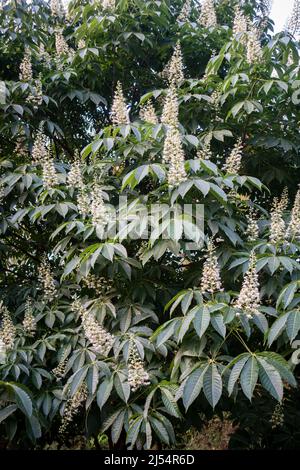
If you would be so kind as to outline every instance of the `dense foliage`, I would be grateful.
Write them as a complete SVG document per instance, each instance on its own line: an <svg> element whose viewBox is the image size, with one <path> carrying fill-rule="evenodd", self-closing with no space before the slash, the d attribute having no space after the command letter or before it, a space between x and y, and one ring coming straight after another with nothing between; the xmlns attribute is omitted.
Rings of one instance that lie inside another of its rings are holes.
<svg viewBox="0 0 300 470"><path fill-rule="evenodd" d="M272 36L272 22L268 17L269 2L252 0L195 1L163 0L71 1L66 14L58 0L4 1L0 13L0 130L1 202L0 211L1 315L0 338L0 430L5 439L19 446L33 446L52 441L58 434L63 442L70 433L94 436L107 432L111 444L148 449L156 442L174 446L178 429L204 411L229 409L234 402L245 410L245 399L263 402L270 409L297 385L297 367L290 360L300 328L299 288L300 214L299 108L300 88L297 10L284 31ZM179 211L185 204L204 205L203 227L192 214ZM143 234L149 224L153 226L149 240ZM145 216L160 203L164 209Z"/></svg>

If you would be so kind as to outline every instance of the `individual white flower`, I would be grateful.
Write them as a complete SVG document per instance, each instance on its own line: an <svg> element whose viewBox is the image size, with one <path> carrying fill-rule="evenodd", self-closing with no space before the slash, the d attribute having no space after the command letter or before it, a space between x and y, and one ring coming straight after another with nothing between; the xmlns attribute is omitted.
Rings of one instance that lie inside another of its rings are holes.
<svg viewBox="0 0 300 470"><path fill-rule="evenodd" d="M158 124L158 119L153 105L151 101L149 100L146 104L141 107L140 112L140 118L144 121L150 123L154 125Z"/></svg>
<svg viewBox="0 0 300 470"><path fill-rule="evenodd" d="M241 138L239 138L233 149L227 158L224 167L224 171L225 171L230 174L239 174L241 168L242 156L242 152L243 146Z"/></svg>
<svg viewBox="0 0 300 470"><path fill-rule="evenodd" d="M31 81L33 77L32 70L31 57L31 53L29 48L25 48L25 51L23 59L20 65L19 73L19 77L20 81Z"/></svg>
<svg viewBox="0 0 300 470"><path fill-rule="evenodd" d="M125 125L130 123L126 103L123 92L122 85L120 81L118 81L115 92L112 106L111 111L111 115L112 123L117 126L121 125Z"/></svg>
<svg viewBox="0 0 300 470"><path fill-rule="evenodd" d="M177 21L180 22L184 23L184 22L188 21L191 11L191 0L186 0L178 17L177 16Z"/></svg>
<svg viewBox="0 0 300 470"><path fill-rule="evenodd" d="M41 263L38 268L38 279L40 284L40 288L43 292L43 298L48 301L51 302L55 299L57 295L57 291L54 279L51 270L51 268L46 256L44 256Z"/></svg>
<svg viewBox="0 0 300 470"><path fill-rule="evenodd" d="M131 335L129 342L129 350L128 367L127 365L128 371L128 382L134 393L139 387L150 385L149 375L147 371L145 370L143 362L140 357L135 344L133 337Z"/></svg>
<svg viewBox="0 0 300 470"><path fill-rule="evenodd" d="M287 230L286 238L296 239L300 239L300 189L298 189L295 199L294 204L292 210L291 217Z"/></svg>
<svg viewBox="0 0 300 470"><path fill-rule="evenodd" d="M263 54L261 44L259 38L259 33L257 29L253 26L251 24L248 32L247 35L247 46L246 44L247 52L246 51L247 62L250 64L258 63L262 60L262 56Z"/></svg>
<svg viewBox="0 0 300 470"><path fill-rule="evenodd" d="M201 5L201 12L198 21L200 25L206 27L204 28L209 28L217 26L217 18L215 9L214 0L203 0L202 4Z"/></svg>
<svg viewBox="0 0 300 470"><path fill-rule="evenodd" d="M177 95L175 87L173 83L168 90L167 96L166 96L162 113L161 120L162 123L168 125L177 127L178 125L178 121L179 107Z"/></svg>
<svg viewBox="0 0 300 470"><path fill-rule="evenodd" d="M202 275L201 280L201 290L204 294L205 292L212 293L218 292L223 290L222 285L219 266L217 257L215 253L215 247L212 241L209 239L207 246L207 253L205 257L206 258L203 267Z"/></svg>
<svg viewBox="0 0 300 470"><path fill-rule="evenodd" d="M161 74L162 78L166 79L169 83L175 86L179 86L184 79L183 66L183 61L181 47L180 42L178 41L175 48L172 56L170 60L164 69Z"/></svg>
<svg viewBox="0 0 300 470"><path fill-rule="evenodd" d="M256 269L256 256L253 250L250 255L249 262L249 266L247 271L244 277L241 290L239 294L238 298L234 304L236 308L244 312L247 317L251 318L257 311L260 305L260 293L259 288L258 275Z"/></svg>

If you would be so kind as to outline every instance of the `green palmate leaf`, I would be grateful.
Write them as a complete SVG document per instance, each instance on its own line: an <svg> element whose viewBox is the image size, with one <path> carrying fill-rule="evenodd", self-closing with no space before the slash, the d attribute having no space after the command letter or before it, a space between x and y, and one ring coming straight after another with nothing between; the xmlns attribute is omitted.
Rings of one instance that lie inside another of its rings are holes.
<svg viewBox="0 0 300 470"><path fill-rule="evenodd" d="M130 446L129 449L132 449L138 437L141 425L142 425L143 418L140 416L133 420L133 421L130 425L129 429L128 430L126 438L126 443L131 445Z"/></svg>
<svg viewBox="0 0 300 470"><path fill-rule="evenodd" d="M290 313L286 313L282 315L274 322L269 331L268 337L268 341L269 347L276 340L283 331L285 327L289 314Z"/></svg>
<svg viewBox="0 0 300 470"><path fill-rule="evenodd" d="M125 411L120 411L122 412L119 412L111 427L111 433L112 441L115 445L117 443L119 439L123 428L125 416Z"/></svg>
<svg viewBox="0 0 300 470"><path fill-rule="evenodd" d="M29 418L32 416L33 409L32 404L32 402L27 392L21 386L10 383L9 386L14 392L15 396L15 399L18 406L25 415Z"/></svg>
<svg viewBox="0 0 300 470"><path fill-rule="evenodd" d="M264 359L260 357L257 358L259 365L259 375L260 381L262 385L276 400L281 401L283 396L283 386L281 378L279 373L274 366L270 364Z"/></svg>
<svg viewBox="0 0 300 470"><path fill-rule="evenodd" d="M208 327L210 322L210 314L208 309L204 306L198 306L193 308L195 309L191 310L193 311L195 316L193 322L195 330L199 337L202 338Z"/></svg>
<svg viewBox="0 0 300 470"><path fill-rule="evenodd" d="M291 343L296 337L300 329L300 310L294 310L290 312L289 312L286 324L286 330Z"/></svg>
<svg viewBox="0 0 300 470"><path fill-rule="evenodd" d="M247 361L244 366L241 373L240 380L241 386L244 393L250 401L251 401L256 384L258 379L258 375L259 369L257 360L255 356L251 356Z"/></svg>
<svg viewBox="0 0 300 470"><path fill-rule="evenodd" d="M203 379L203 387L204 393L211 406L214 408L221 398L223 385L221 376L219 372L216 364L210 364L204 374Z"/></svg>
<svg viewBox="0 0 300 470"><path fill-rule="evenodd" d="M183 403L186 411L199 395L203 386L203 378L208 366L204 367L199 367L190 375L185 383L183 391Z"/></svg>
<svg viewBox="0 0 300 470"><path fill-rule="evenodd" d="M249 358L249 353L245 353L241 355L236 359L237 361L234 365L231 371L228 382L228 391L229 395L231 395L233 391L235 385L240 376L242 370L246 362ZM230 367L230 363L228 367Z"/></svg>
<svg viewBox="0 0 300 470"><path fill-rule="evenodd" d="M97 404L101 410L109 398L112 391L113 385L113 377L109 378L107 378L103 380L98 389L97 394Z"/></svg>
<svg viewBox="0 0 300 470"><path fill-rule="evenodd" d="M17 405L9 405L4 408L0 410L0 424L3 421L12 414L18 409Z"/></svg>
<svg viewBox="0 0 300 470"><path fill-rule="evenodd" d="M177 418L180 418L181 416L177 403L171 391L164 387L165 388L161 388L161 392L162 400L169 414Z"/></svg>

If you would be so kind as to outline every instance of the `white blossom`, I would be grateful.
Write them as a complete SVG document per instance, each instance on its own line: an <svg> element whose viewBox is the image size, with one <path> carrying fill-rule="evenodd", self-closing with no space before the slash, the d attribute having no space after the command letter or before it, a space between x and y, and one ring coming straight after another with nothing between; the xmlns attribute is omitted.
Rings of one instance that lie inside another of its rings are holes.
<svg viewBox="0 0 300 470"><path fill-rule="evenodd" d="M214 0L203 0L202 4L201 5L201 12L198 20L199 24L207 28L209 28L217 26L217 18L215 9Z"/></svg>
<svg viewBox="0 0 300 470"><path fill-rule="evenodd" d="M191 0L186 0L178 17L177 16L177 21L180 22L184 23L184 22L188 21L191 11Z"/></svg>
<svg viewBox="0 0 300 470"><path fill-rule="evenodd" d="M151 101L149 100L146 104L141 107L140 112L140 118L144 121L150 123L154 125L158 124L158 119L156 115L154 107Z"/></svg>
<svg viewBox="0 0 300 470"><path fill-rule="evenodd" d="M125 125L130 123L126 103L124 96L121 82L119 81L117 84L115 92L112 106L111 111L111 115L112 123L117 126L126 124Z"/></svg>
<svg viewBox="0 0 300 470"><path fill-rule="evenodd" d="M243 311L247 317L251 318L257 311L260 305L260 293L259 288L258 275L256 269L256 256L253 250L250 255L249 262L249 266L243 280L242 287L237 300L235 303L235 307L239 310Z"/></svg>
<svg viewBox="0 0 300 470"><path fill-rule="evenodd" d="M161 122L164 124L177 127L178 125L178 119L179 107L177 95L175 86L172 84L169 89L167 95L165 99L164 105L161 118Z"/></svg>
<svg viewBox="0 0 300 470"><path fill-rule="evenodd" d="M296 239L300 239L300 189L298 189L292 210L291 217L287 230L286 238Z"/></svg>
<svg viewBox="0 0 300 470"><path fill-rule="evenodd" d="M51 268L46 256L44 256L41 263L38 268L38 278L40 285L40 289L42 290L43 294L43 298L48 301L51 302L55 299L57 295L57 291L54 279L51 270Z"/></svg>
<svg viewBox="0 0 300 470"><path fill-rule="evenodd" d="M300 0L294 0L294 3L292 13L289 19L288 20L286 28L290 34L295 35L299 34L300 32Z"/></svg>
<svg viewBox="0 0 300 470"><path fill-rule="evenodd" d="M162 70L161 76L168 81L170 85L179 86L184 79L183 66L183 61L181 47L179 40L176 45L172 56L170 60L167 64L163 71Z"/></svg>
<svg viewBox="0 0 300 470"><path fill-rule="evenodd" d="M243 147L242 140L239 138L233 149L227 158L224 167L224 169L227 173L232 174L239 174L241 167L242 155L242 151Z"/></svg>
<svg viewBox="0 0 300 470"><path fill-rule="evenodd" d="M20 65L19 73L19 77L20 81L26 81L24 82L31 81L33 77L32 71L31 56L31 54L29 48L25 48L25 51L23 59Z"/></svg>
<svg viewBox="0 0 300 470"><path fill-rule="evenodd" d="M251 25L247 34L247 43L246 47L247 49L246 53L247 61L250 64L259 63L262 59L262 54L263 56L261 44L259 38L259 33L257 29L253 26Z"/></svg>
<svg viewBox="0 0 300 470"><path fill-rule="evenodd" d="M219 266L217 257L215 253L215 247L212 241L209 239L207 247L207 253L205 257L206 258L203 267L202 275L201 280L201 290L204 294L205 292L212 293L222 291L222 285Z"/></svg>
<svg viewBox="0 0 300 470"><path fill-rule="evenodd" d="M143 362L140 357L135 344L133 337L130 337L129 346L128 372L128 382L133 391L136 391L139 387L144 386L150 385L149 375L147 371L145 370Z"/></svg>

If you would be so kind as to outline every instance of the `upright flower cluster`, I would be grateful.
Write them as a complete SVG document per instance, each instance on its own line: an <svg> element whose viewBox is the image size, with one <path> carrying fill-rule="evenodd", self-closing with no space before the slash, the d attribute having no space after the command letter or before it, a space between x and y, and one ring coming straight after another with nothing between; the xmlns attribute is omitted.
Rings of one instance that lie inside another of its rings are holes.
<svg viewBox="0 0 300 470"><path fill-rule="evenodd" d="M124 96L121 82L119 81L118 81L115 92L112 106L111 111L111 117L113 125L119 126L120 125L125 125L130 123L129 119L128 112Z"/></svg>
<svg viewBox="0 0 300 470"><path fill-rule="evenodd" d="M103 198L101 187L96 183L94 183L92 193L90 208L90 212L92 217L92 221L93 225L100 229L104 229L109 221L108 212L105 205Z"/></svg>
<svg viewBox="0 0 300 470"><path fill-rule="evenodd" d="M50 302L52 302L55 298L57 294L57 292L54 279L51 270L51 268L46 256L44 256L40 265L38 269L38 277L43 294L44 299Z"/></svg>
<svg viewBox="0 0 300 470"><path fill-rule="evenodd" d="M203 2L201 8L201 12L198 20L199 24L207 28L215 27L217 24L217 18L215 9L214 0L203 0Z"/></svg>
<svg viewBox="0 0 300 470"><path fill-rule="evenodd" d="M33 77L32 69L31 56L31 54L29 48L25 48L25 51L23 59L20 65L19 72L19 77L20 81L26 81L24 82L31 81Z"/></svg>
<svg viewBox="0 0 300 470"><path fill-rule="evenodd" d="M146 104L141 107L140 112L140 118L144 121L150 123L154 125L158 124L158 119L153 105L151 101L149 100Z"/></svg>
<svg viewBox="0 0 300 470"><path fill-rule="evenodd" d="M116 4L115 0L102 0L102 5L103 9L107 9L114 10L116 6Z"/></svg>
<svg viewBox="0 0 300 470"><path fill-rule="evenodd" d="M54 164L54 160L51 154L51 152L48 152L46 158L42 161L41 166L42 164L42 173L43 185L45 189L49 190L56 186L58 183L58 179Z"/></svg>
<svg viewBox="0 0 300 470"><path fill-rule="evenodd" d="M210 142L206 142L205 144L204 142L203 148L199 149L197 153L197 159L204 160L210 160L212 157L213 156L211 148L211 144Z"/></svg>
<svg viewBox="0 0 300 470"><path fill-rule="evenodd" d="M177 16L177 21L180 22L184 23L184 22L188 21L191 11L191 0L186 0L178 17Z"/></svg>
<svg viewBox="0 0 300 470"><path fill-rule="evenodd" d="M81 49L85 49L86 47L86 43L84 39L80 39L78 42L78 47L79 51Z"/></svg>
<svg viewBox="0 0 300 470"><path fill-rule="evenodd" d="M288 21L287 25L287 29L290 34L295 35L300 33L300 0L294 0L294 3L292 12L291 16Z"/></svg>
<svg viewBox="0 0 300 470"><path fill-rule="evenodd" d="M77 298L73 303L72 307L73 311L79 314L86 339L92 344L92 348L99 354L104 356L108 355L114 343L115 337L108 332L103 326L98 323L91 313L86 310L82 305Z"/></svg>
<svg viewBox="0 0 300 470"><path fill-rule="evenodd" d="M247 20L240 8L238 4L235 8L235 15L233 25L233 32L234 36L239 35L243 35L247 33Z"/></svg>
<svg viewBox="0 0 300 470"><path fill-rule="evenodd" d="M169 89L167 95L165 99L164 105L161 118L161 122L166 125L178 127L178 121L179 107L177 95L175 86L172 84Z"/></svg>
<svg viewBox="0 0 300 470"><path fill-rule="evenodd" d="M212 241L210 239L207 246L207 253L205 257L206 259L203 266L203 270L201 280L201 290L204 294L206 292L211 293L218 292L222 290L222 285L219 266L217 257L215 253L215 247Z"/></svg>
<svg viewBox="0 0 300 470"><path fill-rule="evenodd" d="M261 44L259 38L259 33L257 29L252 25L251 25L248 32L247 37L247 44L246 48L247 48L246 54L247 58L247 63L252 64L260 62L262 58L262 49Z"/></svg>
<svg viewBox="0 0 300 470"><path fill-rule="evenodd" d="M244 312L249 319L258 312L257 311L260 305L260 295L259 288L258 275L256 269L256 256L253 250L250 255L249 262L249 266L247 271L244 277L242 287L237 300L235 303L235 307L240 310Z"/></svg>
<svg viewBox="0 0 300 470"><path fill-rule="evenodd" d="M63 358L55 368L51 371L54 376L55 376L57 380L61 379L65 376L66 372L66 368L68 360L67 358Z"/></svg>
<svg viewBox="0 0 300 470"><path fill-rule="evenodd" d="M0 301L0 316L1 320L0 333L0 339L3 344L4 344L5 350L5 351L13 349L16 335L16 329L13 323L9 312L7 308L4 306L2 301Z"/></svg>
<svg viewBox="0 0 300 470"><path fill-rule="evenodd" d="M242 156L242 152L243 146L241 138L239 138L233 149L226 160L224 167L224 169L227 173L232 174L239 174L241 167Z"/></svg>
<svg viewBox="0 0 300 470"><path fill-rule="evenodd" d="M74 396L67 400L64 410L61 426L59 428L59 434L65 434L68 427L70 425L74 418L79 412L83 404L87 400L88 392L87 387L85 383L83 383L74 395Z"/></svg>
<svg viewBox="0 0 300 470"><path fill-rule="evenodd" d="M140 357L135 344L133 337L130 337L129 344L129 348L128 371L128 382L134 393L139 387L143 386L150 385L149 375L147 371L145 370L143 362Z"/></svg>
<svg viewBox="0 0 300 470"><path fill-rule="evenodd" d="M183 66L183 61L181 47L180 42L178 41L174 50L174 52L170 60L167 64L162 73L162 77L168 81L170 85L179 86L184 79Z"/></svg>
<svg viewBox="0 0 300 470"><path fill-rule="evenodd" d="M39 57L42 62L43 62L48 66L50 65L51 61L51 57L49 53L45 50L45 47L43 43L40 43L39 48Z"/></svg>
<svg viewBox="0 0 300 470"><path fill-rule="evenodd" d="M286 237L286 231L285 222L283 218L283 213L286 209L288 205L288 195L287 188L284 189L281 199L274 197L271 211L270 234L269 239L271 243L275 244L284 241Z"/></svg>
<svg viewBox="0 0 300 470"><path fill-rule="evenodd" d="M48 150L46 146L46 137L43 133L41 128L38 129L36 136L33 146L32 151L32 160L33 164L42 164L43 161L48 158Z"/></svg>
<svg viewBox="0 0 300 470"><path fill-rule="evenodd" d="M23 328L26 334L29 336L33 337L35 334L37 326L36 325L36 321L33 312L32 299L28 298L25 305L25 313L23 321Z"/></svg>
<svg viewBox="0 0 300 470"><path fill-rule="evenodd" d="M28 150L26 142L24 135L21 135L20 137L19 135L16 141L15 150L14 150L16 154L17 155L21 157L27 157L28 153Z"/></svg>
<svg viewBox="0 0 300 470"><path fill-rule="evenodd" d="M169 186L174 187L178 185L187 179L187 175L185 169L184 162L185 164L185 157L184 152L182 147L181 138L179 130L176 127L172 126L168 130L164 144L163 153L163 162L169 163L168 178L168 182Z"/></svg>
<svg viewBox="0 0 300 470"><path fill-rule="evenodd" d="M63 4L61 0L51 0L50 3L51 12L53 16L63 17L65 13L64 5Z"/></svg>
<svg viewBox="0 0 300 470"><path fill-rule="evenodd" d="M55 32L55 44L57 57L65 54L69 54L70 51L67 42L66 42L62 33L62 30L59 30Z"/></svg>
<svg viewBox="0 0 300 470"><path fill-rule="evenodd" d="M35 80L35 85L34 85L32 93L31 93L27 96L26 101L34 105L35 106L39 106L42 104L43 98L42 83L41 78L41 74L40 74L38 79Z"/></svg>
<svg viewBox="0 0 300 470"><path fill-rule="evenodd" d="M111 290L112 286L113 285L111 280L107 280L106 278L97 276L92 274L89 274L89 275L83 278L82 280L85 285L90 289L91 289L95 290L96 294L100 296L100 297L104 295L109 291Z"/></svg>
<svg viewBox="0 0 300 470"><path fill-rule="evenodd" d="M259 236L259 228L255 214L253 208L250 208L249 212L247 215L247 224L246 233L247 239L249 242L253 242L257 240Z"/></svg>
<svg viewBox="0 0 300 470"><path fill-rule="evenodd" d="M287 238L296 239L294 238L299 239L300 237L300 189L298 189L295 199L291 215L291 219L288 226L286 236Z"/></svg>
<svg viewBox="0 0 300 470"><path fill-rule="evenodd" d="M2 182L0 182L0 204L1 206L3 202L5 197L4 186Z"/></svg>

